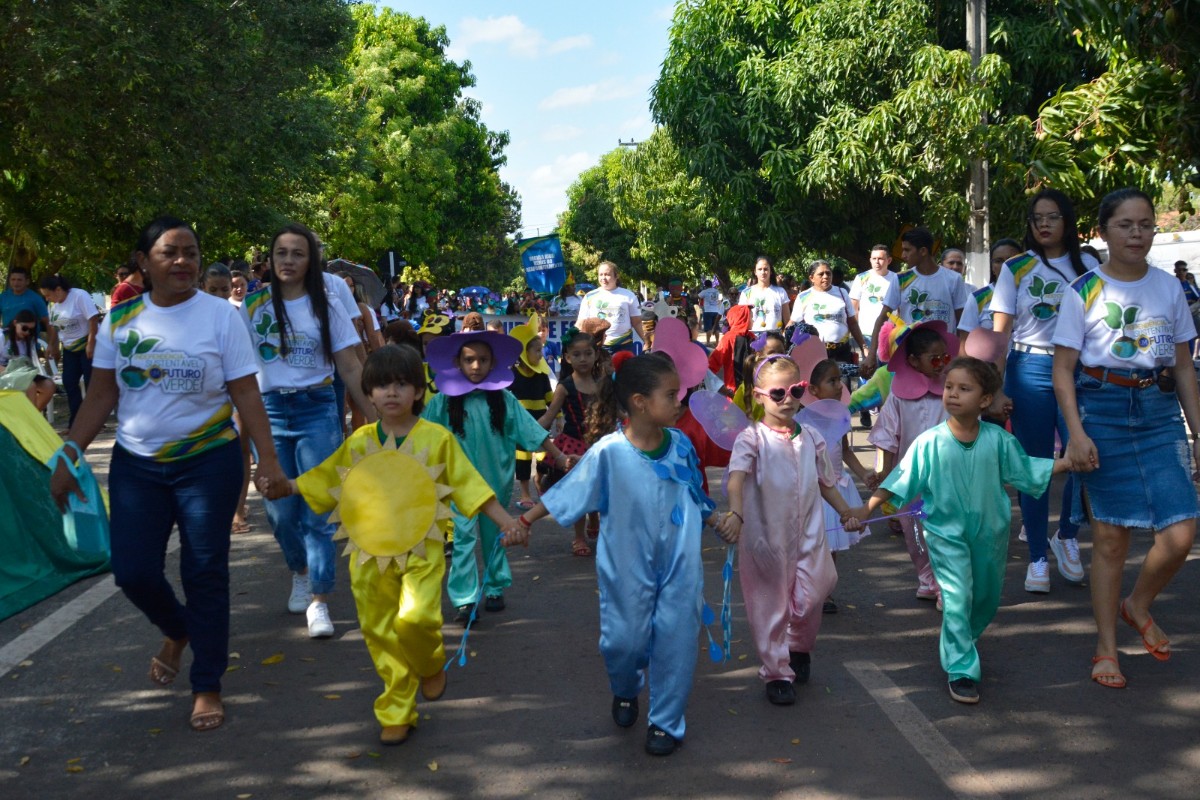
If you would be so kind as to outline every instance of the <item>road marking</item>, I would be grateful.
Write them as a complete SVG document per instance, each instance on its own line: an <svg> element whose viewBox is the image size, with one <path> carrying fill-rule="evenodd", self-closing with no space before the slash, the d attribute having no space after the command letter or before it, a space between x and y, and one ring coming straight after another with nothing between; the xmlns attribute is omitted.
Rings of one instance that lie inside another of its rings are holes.
<svg viewBox="0 0 1200 800"><path fill-rule="evenodd" d="M967 761L905 695L903 691L875 665L868 662L857 661L844 664L848 671L868 692L908 742L919 753L959 800L1000 800L1001 796L990 780L973 768Z"/></svg>
<svg viewBox="0 0 1200 800"><path fill-rule="evenodd" d="M51 614L0 649L0 677L4 677L10 671L67 630L119 591L111 574L106 576L96 584ZM169 554L179 548L178 535L173 535L167 550Z"/></svg>

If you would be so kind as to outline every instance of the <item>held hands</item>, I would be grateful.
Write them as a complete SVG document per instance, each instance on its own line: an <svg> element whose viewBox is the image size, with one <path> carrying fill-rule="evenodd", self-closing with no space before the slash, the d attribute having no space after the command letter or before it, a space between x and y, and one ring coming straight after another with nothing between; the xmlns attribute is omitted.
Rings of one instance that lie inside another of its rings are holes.
<svg viewBox="0 0 1200 800"><path fill-rule="evenodd" d="M1013 409L1013 400L1000 390L995 396L991 405L988 409L986 413L990 416L1007 420L1010 416Z"/></svg>
<svg viewBox="0 0 1200 800"><path fill-rule="evenodd" d="M852 509L850 512L841 516L840 521L844 530L851 532L861 530L864 525L863 520L854 512L857 511Z"/></svg>
<svg viewBox="0 0 1200 800"><path fill-rule="evenodd" d="M728 543L732 544L737 543L740 538L742 524L742 520L735 512L729 511L713 526L721 538Z"/></svg>
<svg viewBox="0 0 1200 800"><path fill-rule="evenodd" d="M504 536L503 543L505 547L523 546L527 547L530 538L531 526L528 527L524 525L517 519L510 519L509 523L501 529Z"/></svg>
<svg viewBox="0 0 1200 800"><path fill-rule="evenodd" d="M1078 434L1069 440L1064 457L1068 463L1071 471L1080 472L1091 472L1099 467L1098 453L1093 441L1084 434Z"/></svg>
<svg viewBox="0 0 1200 800"><path fill-rule="evenodd" d="M882 481L882 479L878 472L874 470L869 470L864 474L863 479L864 483L871 492L876 491Z"/></svg>
<svg viewBox="0 0 1200 800"><path fill-rule="evenodd" d="M294 482L290 481L276 460L266 459L259 464L254 479L255 485L259 492L268 500L275 500L290 496L294 493Z"/></svg>

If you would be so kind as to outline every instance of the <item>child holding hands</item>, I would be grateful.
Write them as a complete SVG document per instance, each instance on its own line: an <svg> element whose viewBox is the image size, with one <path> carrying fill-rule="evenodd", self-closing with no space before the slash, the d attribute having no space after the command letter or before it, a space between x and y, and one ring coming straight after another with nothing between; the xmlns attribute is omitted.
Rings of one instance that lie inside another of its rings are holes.
<svg viewBox="0 0 1200 800"><path fill-rule="evenodd" d="M995 425L980 425L980 417L1003 385L994 365L966 355L951 361L948 368L941 398L949 418L916 438L902 459L864 506L853 513L862 520L886 501L900 508L918 496L924 499L926 546L941 589L944 606L939 650L951 697L960 703L978 703L981 668L976 643L999 607L1006 562L1011 520L1011 502L1003 486L1008 484L1035 498L1045 492L1052 475L1069 470L1066 459L1029 458L1014 436Z"/></svg>
<svg viewBox="0 0 1200 800"><path fill-rule="evenodd" d="M446 496L465 514L485 514L503 533L517 533L519 528L446 428L420 418L426 387L425 369L418 351L408 346L386 345L370 354L362 373L362 389L379 413L379 422L359 428L325 462L289 482L289 493L300 493L316 514L335 510L343 528L335 538L349 538L351 584L363 637L385 688L374 704L382 745L398 745L405 741L417 720L416 690L430 701L440 698L446 689L445 655L442 638L441 592L445 566L439 523L451 515L442 498Z"/></svg>
<svg viewBox="0 0 1200 800"><path fill-rule="evenodd" d="M506 545L527 543L529 525L547 514L568 526L588 512L598 511L601 522L596 558L600 594L601 648L613 693L612 714L617 726L630 727L638 721L638 697L649 677L651 706L645 750L653 755L670 755L686 732L684 714L693 679L702 606L701 528L714 505L703 493L696 453L687 438L672 426L680 414L680 379L669 357L656 353L636 357L622 352L613 357L614 379L601 381L588 421L609 433L597 440L573 469L518 520L524 528L520 536L505 538ZM622 429L613 431L616 413L627 417Z"/></svg>
<svg viewBox="0 0 1200 800"><path fill-rule="evenodd" d="M848 529L858 529L857 520L849 519L850 510L836 487L837 475L826 454L826 441L813 429L799 426L794 419L807 385L796 363L786 356L774 354L763 361L754 372L754 393L763 402L764 418L737 435L727 472L730 509L717 527L725 540L739 543L740 576L748 621L762 665L759 675L766 684L767 699L774 705L791 705L797 701L793 683L806 683L809 677L811 654L822 619L822 604L837 583L837 574L827 542L822 498L844 518Z"/></svg>

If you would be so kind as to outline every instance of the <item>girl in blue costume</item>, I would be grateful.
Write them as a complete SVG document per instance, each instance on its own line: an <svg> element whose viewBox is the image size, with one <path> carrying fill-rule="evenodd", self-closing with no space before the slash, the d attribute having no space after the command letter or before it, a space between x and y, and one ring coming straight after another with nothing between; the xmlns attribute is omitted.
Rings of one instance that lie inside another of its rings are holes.
<svg viewBox="0 0 1200 800"><path fill-rule="evenodd" d="M638 697L649 677L650 703L646 751L654 755L670 755L685 732L684 713L693 680L702 607L701 528L715 506L704 494L696 453L686 436L671 427L680 416L679 376L669 357L656 353L635 357L620 352L613 358L614 380L603 381L587 415L591 431L606 431L565 478L550 489L536 506L519 518L526 536L506 538L506 545L527 543L530 523L549 514L565 527L589 512L598 511L602 520L596 558L600 596L601 648L613 693L612 716L620 727L630 727L638 721ZM618 412L625 417L625 424L617 431Z"/></svg>
<svg viewBox="0 0 1200 800"><path fill-rule="evenodd" d="M434 339L427 344L428 367L434 371L439 394L432 396L421 417L451 429L470 460L505 506L511 497L517 449L532 452L544 449L560 467L570 467L570 462L548 438L547 432L506 388L513 382L512 367L521 353L521 345L515 338L490 331L469 331ZM476 541L481 541L485 562L483 585L485 610L497 613L505 608L503 592L513 581L505 551L495 545L500 531L490 519L464 515L453 505L453 550L446 591L458 612L456 621L466 624L472 617L479 594L480 580L475 554Z"/></svg>

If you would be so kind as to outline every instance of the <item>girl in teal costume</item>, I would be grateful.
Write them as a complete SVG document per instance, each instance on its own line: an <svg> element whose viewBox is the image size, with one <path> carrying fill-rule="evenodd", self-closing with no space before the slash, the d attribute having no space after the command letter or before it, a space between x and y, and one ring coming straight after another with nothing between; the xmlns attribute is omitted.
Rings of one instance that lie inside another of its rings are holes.
<svg viewBox="0 0 1200 800"><path fill-rule="evenodd" d="M547 432L506 388L513 382L512 367L521 353L521 344L512 337L490 331L470 331L436 339L427 343L427 356L439 393L431 398L421 417L451 429L475 468L505 505L511 496L515 469L515 452L545 450L560 466L569 467L569 462L547 436ZM470 620L480 593L480 579L475 556L476 541L481 542L485 561L483 588L486 610L495 612L505 609L503 591L513 582L505 550L495 545L500 531L490 519L463 516L452 503L454 528L453 549L446 590L462 624Z"/></svg>
<svg viewBox="0 0 1200 800"><path fill-rule="evenodd" d="M1011 521L1011 503L1004 488L1006 483L1035 498L1045 491L1053 474L1067 471L1067 461L1028 457L1014 436L995 425L980 425L980 418L1002 386L999 373L991 364L972 357L960 357L949 363L942 399L950 418L917 437L900 462L866 504L853 515L863 520L886 501L900 508L920 495L928 516L924 523L926 547L941 590L944 606L940 647L941 663L948 676L950 697L962 703L977 703L981 669L976 642L995 615L1001 599Z"/></svg>

